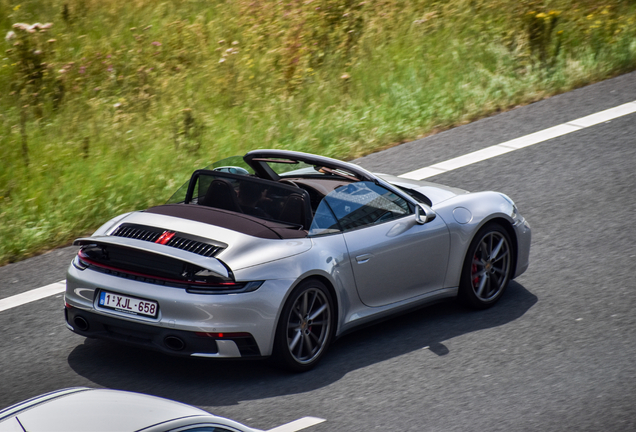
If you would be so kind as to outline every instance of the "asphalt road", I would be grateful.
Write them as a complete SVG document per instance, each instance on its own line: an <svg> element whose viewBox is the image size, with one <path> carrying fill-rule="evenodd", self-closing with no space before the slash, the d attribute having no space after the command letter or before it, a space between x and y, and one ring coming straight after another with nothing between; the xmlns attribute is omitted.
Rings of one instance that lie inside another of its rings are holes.
<svg viewBox="0 0 636 432"><path fill-rule="evenodd" d="M467 311L453 303L441 303L358 331L337 340L316 370L298 375L283 373L261 362L219 361L174 358L77 336L66 329L63 320L61 294L0 312L0 407L58 388L74 386L107 387L143 392L179 400L264 430L308 415L328 419L310 431L563 431L636 431L636 229L632 226L636 213L636 113L428 179L470 190L498 190L512 197L534 230L530 269L511 284L505 296L494 308L480 312ZM401 174L631 101L636 101L636 73L632 73L356 160L362 166L382 173ZM0 299L63 279L65 269L76 250L65 248L32 259L0 268Z"/></svg>

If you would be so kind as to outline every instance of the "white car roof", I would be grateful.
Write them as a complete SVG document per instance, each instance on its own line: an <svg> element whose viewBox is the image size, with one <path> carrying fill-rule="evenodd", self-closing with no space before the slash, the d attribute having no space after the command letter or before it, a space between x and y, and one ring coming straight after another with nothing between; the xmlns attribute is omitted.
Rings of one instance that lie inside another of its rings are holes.
<svg viewBox="0 0 636 432"><path fill-rule="evenodd" d="M129 392L106 389L75 388L63 392L45 395L14 406L0 412L0 431L9 430L23 431L15 419L16 415L25 430L34 432L45 431L88 432L135 431L174 419L204 416L209 419L213 416L206 411L181 403L153 396Z"/></svg>

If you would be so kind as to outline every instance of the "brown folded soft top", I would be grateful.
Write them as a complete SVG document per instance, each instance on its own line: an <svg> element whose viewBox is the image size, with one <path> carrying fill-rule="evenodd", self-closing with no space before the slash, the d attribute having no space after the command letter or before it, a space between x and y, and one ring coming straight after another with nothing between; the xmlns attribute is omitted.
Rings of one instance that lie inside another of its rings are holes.
<svg viewBox="0 0 636 432"><path fill-rule="evenodd" d="M294 225L287 225L284 223L266 220L256 217L216 208L192 204L167 204L146 209L146 212L176 217L204 223L217 226L239 232L251 236L268 239L286 239L303 238L307 236L308 232L299 228Z"/></svg>

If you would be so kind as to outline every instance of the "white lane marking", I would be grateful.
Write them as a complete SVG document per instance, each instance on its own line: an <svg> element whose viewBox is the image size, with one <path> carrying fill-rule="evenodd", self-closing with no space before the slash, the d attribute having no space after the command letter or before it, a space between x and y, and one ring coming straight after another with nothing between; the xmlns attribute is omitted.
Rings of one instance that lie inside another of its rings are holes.
<svg viewBox="0 0 636 432"><path fill-rule="evenodd" d="M276 427L267 431L268 432L295 432L315 425L327 421L324 419L313 417L304 417L294 421L287 424Z"/></svg>
<svg viewBox="0 0 636 432"><path fill-rule="evenodd" d="M0 300L0 312L28 303L53 295L64 292L66 287L66 281L64 280L38 288Z"/></svg>
<svg viewBox="0 0 636 432"><path fill-rule="evenodd" d="M504 154L558 137L626 115L636 112L636 100L613 108L596 113L559 125L483 149L423 168L400 175L399 177L417 180L421 180L427 178Z"/></svg>
<svg viewBox="0 0 636 432"><path fill-rule="evenodd" d="M491 158L561 136L623 116L636 112L636 100L625 104L577 119L540 131L483 149L436 164L400 175L399 177L420 180ZM65 281L61 281L20 294L0 300L0 312L59 293L63 292L65 288Z"/></svg>

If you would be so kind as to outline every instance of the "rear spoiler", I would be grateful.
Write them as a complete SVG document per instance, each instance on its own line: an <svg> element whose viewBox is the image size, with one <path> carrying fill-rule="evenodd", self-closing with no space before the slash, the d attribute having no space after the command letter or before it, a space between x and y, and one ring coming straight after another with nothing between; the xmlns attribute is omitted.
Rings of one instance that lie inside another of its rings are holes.
<svg viewBox="0 0 636 432"><path fill-rule="evenodd" d="M92 245L98 245L102 244L123 247L148 252L167 257L174 258L201 267L227 279L233 279L233 275L227 266L221 261L213 257L205 257L195 253L164 245L136 239L112 236L93 236L95 237L78 238L72 243L77 246Z"/></svg>

